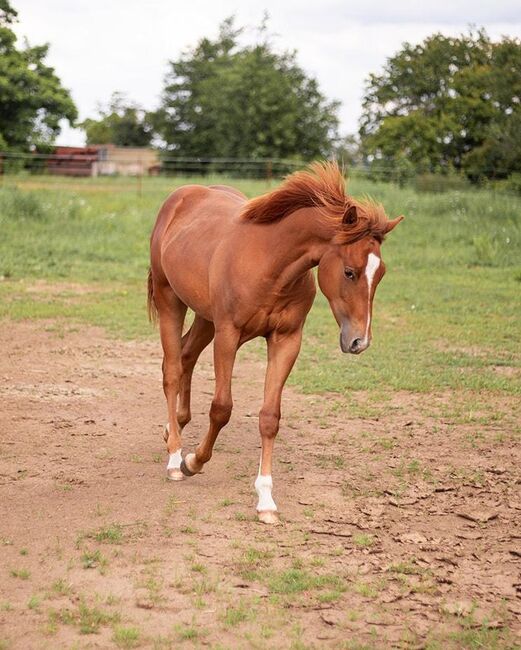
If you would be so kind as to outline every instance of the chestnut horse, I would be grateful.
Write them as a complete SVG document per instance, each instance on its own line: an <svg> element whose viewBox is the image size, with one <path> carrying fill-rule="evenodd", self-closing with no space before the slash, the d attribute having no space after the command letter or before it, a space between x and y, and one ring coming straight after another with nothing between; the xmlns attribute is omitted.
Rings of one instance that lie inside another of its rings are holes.
<svg viewBox="0 0 521 650"><path fill-rule="evenodd" d="M279 426L282 389L300 350L304 322L314 300L316 290L312 268L318 266L318 281L340 328L341 351L359 354L370 345L372 304L375 289L386 271L379 250L384 237L404 217L388 220L381 206L370 201L357 201L345 193L345 181L336 163L312 164L308 170L292 174L275 190L249 201L239 190L225 186L184 186L172 193L162 206L151 236L151 263L148 282L148 302L151 318L158 316L163 352L163 386L169 412L165 436L169 457L166 476L173 481L199 473L212 456L213 447L220 430L228 423L232 410L231 380L237 349L244 343L258 336L266 337L268 357L263 404L259 417L262 451L255 486L258 496L257 512L260 522L277 523L277 507L272 496L272 451ZM193 453L181 456L181 431L191 419L190 402L192 373L200 353L214 338L215 393L210 407L208 432ZM188 306L196 314L190 329L181 336Z"/></svg>

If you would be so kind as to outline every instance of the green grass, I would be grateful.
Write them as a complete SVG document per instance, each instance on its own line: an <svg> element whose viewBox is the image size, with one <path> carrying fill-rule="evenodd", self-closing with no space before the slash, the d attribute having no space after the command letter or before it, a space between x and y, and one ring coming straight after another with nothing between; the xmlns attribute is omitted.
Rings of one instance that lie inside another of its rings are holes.
<svg viewBox="0 0 521 650"><path fill-rule="evenodd" d="M357 358L339 353L338 329L325 299L319 294L306 325L303 348L289 382L307 392L336 392L356 408L356 390L390 394L394 391L440 392L457 390L484 409L480 395L485 391L512 396L521 392L521 318L521 198L480 190L467 190L437 194L355 179L349 189L356 196L367 193L382 201L389 215L406 214L406 220L389 236L382 249L388 272L377 292L374 309L373 344L366 353ZM18 319L30 318L65 319L69 322L100 325L116 336L131 338L159 336L145 318L145 279L148 262L148 239L159 205L173 188L186 182L214 183L216 179L145 179L142 197L130 179L60 179L60 190L56 191L56 179L6 177L4 189L0 189L0 277L0 317ZM252 196L267 190L267 182L217 179L234 185Z"/></svg>
<svg viewBox="0 0 521 650"><path fill-rule="evenodd" d="M121 648L133 648L140 645L140 639L141 635L139 629L135 627L130 627L116 626L114 629L113 640L116 645Z"/></svg>

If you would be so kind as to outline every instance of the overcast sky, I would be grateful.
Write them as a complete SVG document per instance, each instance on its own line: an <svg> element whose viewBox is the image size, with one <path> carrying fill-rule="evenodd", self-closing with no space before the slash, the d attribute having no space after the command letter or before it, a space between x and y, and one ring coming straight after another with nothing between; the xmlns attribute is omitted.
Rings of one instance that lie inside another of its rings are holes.
<svg viewBox="0 0 521 650"><path fill-rule="evenodd" d="M521 37L521 2L517 0L393 0L241 0L73 0L11 0L19 14L18 35L27 37L31 44L51 43L48 60L71 93L80 111L80 119L95 116L97 102L107 102L113 90L121 91L148 110L157 107L168 60L178 58L181 52L204 36L216 36L220 21L235 13L238 25L249 26L244 38L253 40L265 9L270 14L270 30L277 35L274 42L279 49L297 49L300 66L318 79L322 90L328 97L341 100L341 127L343 134L356 132L365 80L369 73L380 71L386 60L406 41L417 43L433 32L455 35L467 30L469 25L484 26L494 39L504 35ZM62 144L84 144L83 132L66 128L58 140Z"/></svg>

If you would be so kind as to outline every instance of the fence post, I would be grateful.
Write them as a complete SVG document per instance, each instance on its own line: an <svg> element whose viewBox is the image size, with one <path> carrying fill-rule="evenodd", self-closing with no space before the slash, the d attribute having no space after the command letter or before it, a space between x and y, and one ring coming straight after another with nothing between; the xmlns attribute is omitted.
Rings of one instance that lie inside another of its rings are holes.
<svg viewBox="0 0 521 650"><path fill-rule="evenodd" d="M268 183L269 184L270 184L272 179L273 173L273 169L272 160L268 160L266 166L266 175Z"/></svg>

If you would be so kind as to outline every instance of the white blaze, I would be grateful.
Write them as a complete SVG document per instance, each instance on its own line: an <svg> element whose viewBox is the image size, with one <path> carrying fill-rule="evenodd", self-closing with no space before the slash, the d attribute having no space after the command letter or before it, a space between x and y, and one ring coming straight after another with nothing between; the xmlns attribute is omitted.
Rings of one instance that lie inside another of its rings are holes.
<svg viewBox="0 0 521 650"><path fill-rule="evenodd" d="M375 274L380 265L381 260L378 256L373 253L369 253L365 270L365 275L367 280L368 290L368 310L367 323L365 333L364 342L367 343L369 334L369 330L371 321L371 290L374 279Z"/></svg>
<svg viewBox="0 0 521 650"><path fill-rule="evenodd" d="M258 497L257 511L277 511L277 507L272 497L272 488L273 484L271 475L262 475L259 473L255 482L255 487Z"/></svg>

